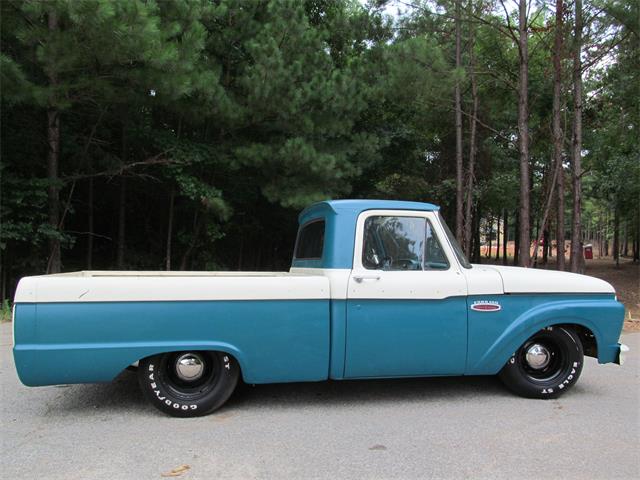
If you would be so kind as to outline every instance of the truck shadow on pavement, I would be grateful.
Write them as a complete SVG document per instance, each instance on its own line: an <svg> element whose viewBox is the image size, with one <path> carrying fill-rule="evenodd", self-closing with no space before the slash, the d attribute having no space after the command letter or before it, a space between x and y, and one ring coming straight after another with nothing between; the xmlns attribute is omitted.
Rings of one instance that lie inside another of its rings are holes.
<svg viewBox="0 0 640 480"><path fill-rule="evenodd" d="M420 402L425 403L456 400L461 401L471 398L491 398L512 396L502 385L496 377L488 376L480 377L436 377L370 380L354 380L305 383L254 385L241 385L228 402L228 408L246 409L251 408L276 408L326 406L347 406L359 404L375 404Z"/></svg>
<svg viewBox="0 0 640 480"><path fill-rule="evenodd" d="M144 397L139 387L136 375L129 371L124 371L110 383L67 385L48 387L60 389L60 393L56 397L55 403L48 405L48 415L63 415L69 413L76 413L93 411L112 414L131 413L143 413L150 410L154 410Z"/></svg>
<svg viewBox="0 0 640 480"><path fill-rule="evenodd" d="M332 406L343 407L366 404L408 403L415 402L428 403L446 401L464 402L471 398L486 399L513 397L502 385L497 377L489 376L474 377L437 377L375 380L331 381L320 382L258 385L253 386L241 383L221 411L244 411L268 409L309 408ZM54 405L50 405L48 414L88 412L94 410L104 413L151 414L161 415L147 402L139 388L136 376L133 372L125 371L112 382L105 384L75 385L63 387Z"/></svg>

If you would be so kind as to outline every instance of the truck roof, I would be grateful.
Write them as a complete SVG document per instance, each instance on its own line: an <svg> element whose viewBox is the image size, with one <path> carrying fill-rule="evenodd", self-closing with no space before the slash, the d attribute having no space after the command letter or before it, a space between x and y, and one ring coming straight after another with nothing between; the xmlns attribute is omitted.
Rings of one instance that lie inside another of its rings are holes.
<svg viewBox="0 0 640 480"><path fill-rule="evenodd" d="M373 209L382 210L405 210L428 211L434 211L439 210L438 206L429 203L408 201L386 200L362 199L346 199L342 200L330 200L314 203L301 212L300 218L305 218L310 211L316 211L328 207L336 213L347 212L358 214L364 211Z"/></svg>

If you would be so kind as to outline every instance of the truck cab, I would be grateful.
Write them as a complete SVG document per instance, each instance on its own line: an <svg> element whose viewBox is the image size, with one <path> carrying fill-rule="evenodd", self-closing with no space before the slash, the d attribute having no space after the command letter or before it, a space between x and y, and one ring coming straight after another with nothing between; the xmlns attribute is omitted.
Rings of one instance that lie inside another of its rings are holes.
<svg viewBox="0 0 640 480"><path fill-rule="evenodd" d="M344 365L341 372L339 351L332 352L332 377L337 378L352 378L417 375L464 374L465 368L467 325L467 281L463 271L471 267L452 240L434 205L414 202L364 201L353 200L320 203L309 208L300 215L300 226L291 271L309 274L319 271L330 278L333 303L332 332L344 332Z"/></svg>

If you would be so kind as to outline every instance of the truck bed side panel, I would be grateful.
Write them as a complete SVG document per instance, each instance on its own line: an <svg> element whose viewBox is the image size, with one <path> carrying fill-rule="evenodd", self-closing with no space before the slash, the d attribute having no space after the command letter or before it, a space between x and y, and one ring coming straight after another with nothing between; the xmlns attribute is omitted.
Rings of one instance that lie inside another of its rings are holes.
<svg viewBox="0 0 640 480"><path fill-rule="evenodd" d="M205 301L87 302L19 304L16 308L14 353L19 376L24 384L33 386L72 383L109 382L126 367L139 359L158 353L180 350L218 350L230 353L239 361L245 382L262 383L326 380L328 376L330 335L329 316L330 301L326 299L296 300L227 300Z"/></svg>

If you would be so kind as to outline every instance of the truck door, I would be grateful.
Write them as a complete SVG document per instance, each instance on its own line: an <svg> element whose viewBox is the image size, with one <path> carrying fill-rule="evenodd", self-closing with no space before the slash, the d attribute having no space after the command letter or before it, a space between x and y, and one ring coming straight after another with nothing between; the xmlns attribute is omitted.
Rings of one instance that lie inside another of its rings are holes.
<svg viewBox="0 0 640 480"><path fill-rule="evenodd" d="M467 341L466 281L455 258L436 215L432 212L366 211L358 218L353 268L348 285L345 378L463 374L465 368Z"/></svg>

